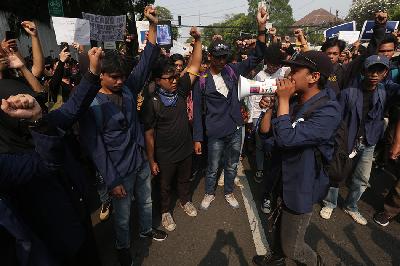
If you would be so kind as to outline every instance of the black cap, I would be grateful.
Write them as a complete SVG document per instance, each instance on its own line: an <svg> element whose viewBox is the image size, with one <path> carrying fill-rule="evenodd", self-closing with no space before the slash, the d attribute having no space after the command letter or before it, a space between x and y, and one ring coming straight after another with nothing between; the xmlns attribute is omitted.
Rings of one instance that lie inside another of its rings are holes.
<svg viewBox="0 0 400 266"><path fill-rule="evenodd" d="M228 45L224 42L220 40L217 40L212 42L208 49L209 53L211 53L212 56L216 56L229 55L231 54L231 50L229 45Z"/></svg>
<svg viewBox="0 0 400 266"><path fill-rule="evenodd" d="M285 60L284 59L283 64L291 66L295 66L304 67L308 68L316 72L320 72L322 76L329 77L333 71L333 65L331 61L328 56L324 53L320 51L308 51L306 52L297 54L292 60Z"/></svg>

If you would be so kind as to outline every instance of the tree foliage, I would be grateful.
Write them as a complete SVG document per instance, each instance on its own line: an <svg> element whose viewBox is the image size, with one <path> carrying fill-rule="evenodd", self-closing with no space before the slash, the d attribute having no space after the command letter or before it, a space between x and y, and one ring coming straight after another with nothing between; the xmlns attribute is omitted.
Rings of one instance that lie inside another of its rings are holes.
<svg viewBox="0 0 400 266"><path fill-rule="evenodd" d="M227 16L224 22L219 23L215 23L210 26L212 27L205 28L203 31L203 44L207 47L210 43L212 36L217 34L222 36L225 42L231 44L243 34L256 33L257 28L254 27L256 18L241 13L235 15Z"/></svg>
<svg viewBox="0 0 400 266"><path fill-rule="evenodd" d="M357 24L357 28L361 28L365 20L374 20L374 12L381 10L387 10L389 14L389 19L400 19L400 10L399 6L400 4L400 0L356 0L352 5L347 16L346 20L350 21L354 20Z"/></svg>

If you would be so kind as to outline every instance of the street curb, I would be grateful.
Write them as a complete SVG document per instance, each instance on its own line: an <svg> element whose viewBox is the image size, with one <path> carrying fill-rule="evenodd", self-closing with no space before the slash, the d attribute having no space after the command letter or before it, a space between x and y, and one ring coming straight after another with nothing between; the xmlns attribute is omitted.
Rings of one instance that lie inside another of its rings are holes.
<svg viewBox="0 0 400 266"><path fill-rule="evenodd" d="M241 189L241 191L250 227L257 255L265 255L270 252L269 245L265 233L264 229L262 226L260 218L251 192L250 187L245 174L242 163L240 161L238 168L237 175L240 179L243 186Z"/></svg>

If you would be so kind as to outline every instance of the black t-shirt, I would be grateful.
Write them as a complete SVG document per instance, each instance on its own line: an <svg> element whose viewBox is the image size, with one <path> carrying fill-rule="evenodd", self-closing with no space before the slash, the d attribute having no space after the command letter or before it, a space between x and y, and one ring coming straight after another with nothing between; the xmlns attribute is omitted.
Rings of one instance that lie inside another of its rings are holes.
<svg viewBox="0 0 400 266"><path fill-rule="evenodd" d="M146 97L143 109L143 119L145 130L152 129L153 127L155 134L155 158L158 163L175 163L181 161L191 155L193 150L192 138L189 123L187 112L187 104L186 99L191 87L190 77L187 72L178 82L178 99L176 105L177 106L165 107L156 92L150 97ZM154 107L153 98L154 96L159 101L160 107L159 114L157 115Z"/></svg>
<svg viewBox="0 0 400 266"><path fill-rule="evenodd" d="M358 134L358 137L365 137L365 123L368 117L368 114L370 110L372 107L372 99L374 91L368 90L364 90L363 93L363 109L361 121Z"/></svg>
<svg viewBox="0 0 400 266"><path fill-rule="evenodd" d="M12 118L7 115L0 109L0 153L17 153L26 151L34 148L32 140L31 135L27 128L21 125L19 119ZM29 94L35 96L35 92L24 83L20 81L12 79L0 79L0 99L7 99L10 95L25 94Z"/></svg>

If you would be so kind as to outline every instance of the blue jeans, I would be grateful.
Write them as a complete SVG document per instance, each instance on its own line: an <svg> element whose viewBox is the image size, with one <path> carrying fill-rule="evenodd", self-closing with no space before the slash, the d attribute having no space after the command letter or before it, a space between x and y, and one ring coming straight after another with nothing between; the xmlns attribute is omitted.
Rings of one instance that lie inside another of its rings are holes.
<svg viewBox="0 0 400 266"><path fill-rule="evenodd" d="M256 132L254 133L256 148L256 163L257 171L264 170L264 161L265 155L263 149L262 141L258 132L257 132L255 127L257 122L258 118L254 118L253 121L253 130Z"/></svg>
<svg viewBox="0 0 400 266"><path fill-rule="evenodd" d="M210 139L208 142L208 162L206 180L206 194L213 195L215 194L215 187L217 179L217 174L219 163L223 155L224 179L224 193L225 195L229 194L233 192L234 184L234 179L237 173L237 169L239 161L240 155L241 146L242 138L242 128L240 128L230 135L217 139Z"/></svg>
<svg viewBox="0 0 400 266"><path fill-rule="evenodd" d="M345 201L344 207L349 210L354 212L358 212L357 203L366 189L369 185L369 182L375 145L371 146L366 146L362 144L355 159L357 162L351 180L349 188L349 193ZM325 206L332 208L336 208L339 188L330 187L327 195L323 202Z"/></svg>
<svg viewBox="0 0 400 266"><path fill-rule="evenodd" d="M96 171L97 186L97 190L101 203L104 204L111 200L107 186L105 182L104 183L104 179L100 174L100 173Z"/></svg>
<svg viewBox="0 0 400 266"><path fill-rule="evenodd" d="M116 236L116 249L130 248L130 238L131 234L130 227L131 204L133 199L135 199L139 217L140 233L147 233L152 230L152 209L151 186L151 175L149 165L147 161L144 161L140 168L131 174L122 179L122 184L124 187L127 194L126 197L119 199L113 197L114 219L114 228Z"/></svg>

